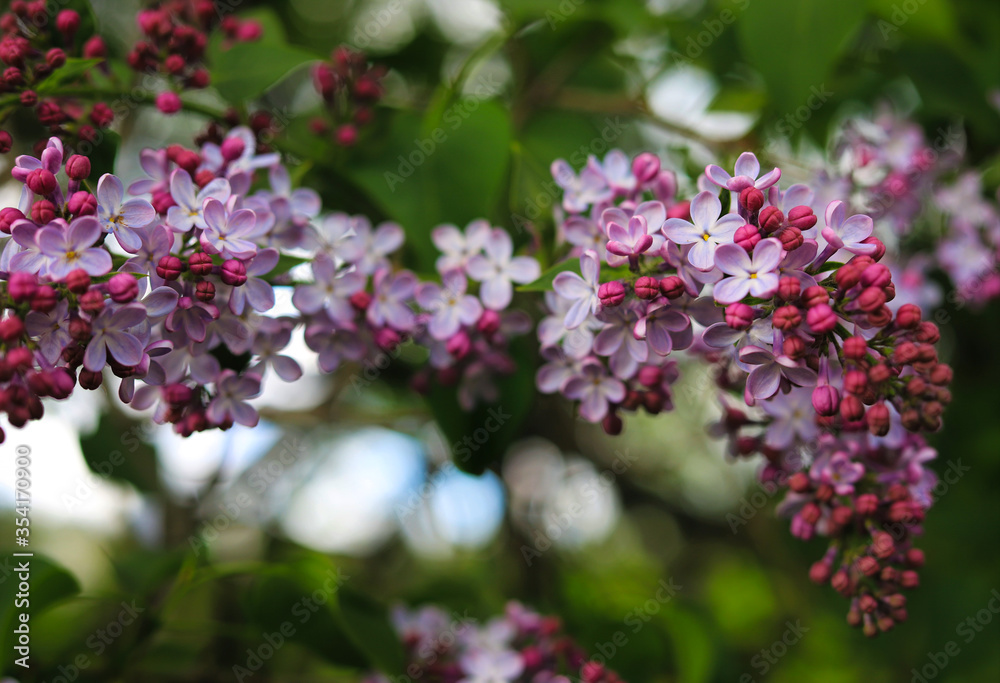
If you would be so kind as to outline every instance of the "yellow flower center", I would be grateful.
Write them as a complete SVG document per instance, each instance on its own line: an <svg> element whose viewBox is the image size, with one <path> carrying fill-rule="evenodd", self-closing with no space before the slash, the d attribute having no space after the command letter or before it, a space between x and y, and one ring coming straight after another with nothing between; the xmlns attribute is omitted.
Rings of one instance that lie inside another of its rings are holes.
<svg viewBox="0 0 1000 683"><path fill-rule="evenodd" d="M66 259L69 261L73 261L77 259L79 254L75 251L66 251Z"/></svg>

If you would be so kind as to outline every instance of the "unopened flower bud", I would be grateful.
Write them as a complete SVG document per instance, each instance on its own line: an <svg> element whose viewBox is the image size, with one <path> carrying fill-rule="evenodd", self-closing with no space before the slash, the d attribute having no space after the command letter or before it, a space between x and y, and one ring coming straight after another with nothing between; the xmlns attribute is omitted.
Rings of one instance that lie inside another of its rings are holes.
<svg viewBox="0 0 1000 683"><path fill-rule="evenodd" d="M871 254L871 258L875 261L881 260L885 253L886 248L883 242L873 235L862 240L861 244L874 245L876 248L875 252Z"/></svg>
<svg viewBox="0 0 1000 683"><path fill-rule="evenodd" d="M780 278L777 294L780 298L786 301L792 301L798 298L801 292L801 285L798 279L788 276L784 276Z"/></svg>
<svg viewBox="0 0 1000 683"><path fill-rule="evenodd" d="M876 384L887 381L892 373L887 365L883 363L878 363L869 368L867 375L869 380L873 383Z"/></svg>
<svg viewBox="0 0 1000 683"><path fill-rule="evenodd" d="M34 170L30 171L26 179L25 183L32 192L39 195L46 196L52 193L58 185L55 177L53 173L43 168L37 168Z"/></svg>
<svg viewBox="0 0 1000 683"><path fill-rule="evenodd" d="M781 228L784 222L784 216L778 208L773 206L769 206L761 209L758 220L760 227L765 233L770 234Z"/></svg>
<svg viewBox="0 0 1000 683"><path fill-rule="evenodd" d="M157 264L155 271L157 275L166 281L173 281L179 278L183 270L183 263L178 256L168 255L161 258Z"/></svg>
<svg viewBox="0 0 1000 683"><path fill-rule="evenodd" d="M829 564L821 561L817 561L811 567L809 573L810 580L817 584L823 585L829 581L832 574L832 570Z"/></svg>
<svg viewBox="0 0 1000 683"><path fill-rule="evenodd" d="M795 227L801 231L807 230L815 226L817 219L811 207L801 205L791 208L786 217L789 226Z"/></svg>
<svg viewBox="0 0 1000 683"><path fill-rule="evenodd" d="M210 274L213 268L211 255L201 252L192 253L188 258L188 266L191 273L197 276L204 276Z"/></svg>
<svg viewBox="0 0 1000 683"><path fill-rule="evenodd" d="M883 288L891 282L891 274L888 268L884 264L874 263L863 270L861 277L861 284L866 287L873 287Z"/></svg>
<svg viewBox="0 0 1000 683"><path fill-rule="evenodd" d="M602 427L607 434L611 436L616 436L621 434L623 427L623 421L615 412L609 412L602 421Z"/></svg>
<svg viewBox="0 0 1000 683"><path fill-rule="evenodd" d="M6 234L10 234L12 224L19 220L24 220L25 216L19 209L12 207L6 207L0 210L0 231Z"/></svg>
<svg viewBox="0 0 1000 683"><path fill-rule="evenodd" d="M920 323L914 336L919 341L924 343L935 344L940 340L940 333L938 327L935 323L928 321L924 321Z"/></svg>
<svg viewBox="0 0 1000 683"><path fill-rule="evenodd" d="M68 274L65 279L65 283L70 292L77 294L83 294L90 287L91 279L88 273L82 269L75 269Z"/></svg>
<svg viewBox="0 0 1000 683"><path fill-rule="evenodd" d="M840 402L840 396L838 390L834 387L830 385L820 385L815 387L812 393L812 405L817 414L824 416L831 416L838 413Z"/></svg>
<svg viewBox="0 0 1000 683"><path fill-rule="evenodd" d="M182 102L177 93L170 91L166 91L157 95L155 101L156 107L164 114L170 115L179 112L182 106Z"/></svg>
<svg viewBox="0 0 1000 683"><path fill-rule="evenodd" d="M107 284L108 292L112 300L118 303L127 303L132 301L138 296L139 290L137 281L135 277L128 273L120 273L111 277Z"/></svg>
<svg viewBox="0 0 1000 683"><path fill-rule="evenodd" d="M866 287L857 298L857 302L860 308L866 312L873 312L882 307L886 302L886 297L884 291L879 287Z"/></svg>
<svg viewBox="0 0 1000 683"><path fill-rule="evenodd" d="M91 162L86 156L78 155L71 155L65 165L66 172L68 177L74 180L84 180L90 175L91 169Z"/></svg>
<svg viewBox="0 0 1000 683"><path fill-rule="evenodd" d="M85 191L77 191L71 195L67 204L67 208L72 215L79 216L95 215L97 212L97 202L96 197L90 193Z"/></svg>
<svg viewBox="0 0 1000 683"><path fill-rule="evenodd" d="M921 311L919 307L913 304L903 304L896 313L896 325L902 329L915 329L921 324Z"/></svg>
<svg viewBox="0 0 1000 683"><path fill-rule="evenodd" d="M734 235L734 242L743 249L749 252L760 242L761 236L757 227L749 223L745 223L737 229Z"/></svg>
<svg viewBox="0 0 1000 683"><path fill-rule="evenodd" d="M894 350L891 357L894 364L900 366L909 364L917 360L918 356L918 349L916 345L911 342L902 342Z"/></svg>
<svg viewBox="0 0 1000 683"><path fill-rule="evenodd" d="M616 280L600 284L598 293L602 306L609 308L617 306L623 302L626 296L626 291L622 282Z"/></svg>
<svg viewBox="0 0 1000 683"><path fill-rule="evenodd" d="M641 299L649 300L657 297L660 292L659 283L657 279L649 276L643 276L638 278L634 285L635 294Z"/></svg>
<svg viewBox="0 0 1000 683"><path fill-rule="evenodd" d="M104 298L101 292L96 289L90 289L79 297L79 303L82 310L92 315L99 313L103 310L105 305Z"/></svg>
<svg viewBox="0 0 1000 683"><path fill-rule="evenodd" d="M39 312L46 313L54 309L58 301L58 297L56 291L51 287L47 285L42 285L37 287L32 296L31 301L31 309Z"/></svg>
<svg viewBox="0 0 1000 683"><path fill-rule="evenodd" d="M663 295L669 299L673 300L681 296L685 291L685 287L683 281L679 276L674 275L662 278L659 283L660 290Z"/></svg>
<svg viewBox="0 0 1000 683"><path fill-rule="evenodd" d="M55 207L52 202L42 199L34 203L31 208L31 216L32 220L39 224L43 225L52 221L56 216L56 212Z"/></svg>
<svg viewBox="0 0 1000 683"><path fill-rule="evenodd" d="M230 162L240 158L243 154L245 150L245 143L240 137L231 137L224 140L220 148L222 156L225 161Z"/></svg>
<svg viewBox="0 0 1000 683"><path fill-rule="evenodd" d="M725 320L728 326L737 330L743 330L749 328L753 321L754 311L749 305L742 303L735 303L727 306L725 310Z"/></svg>
<svg viewBox="0 0 1000 683"><path fill-rule="evenodd" d="M802 293L802 302L808 309L822 304L828 304L829 300L829 296L827 291L823 286L817 285L806 288Z"/></svg>
<svg viewBox="0 0 1000 683"><path fill-rule="evenodd" d="M461 360L468 354L472 347L472 342L468 335L461 330L450 337L446 343L446 349L451 356L457 360Z"/></svg>
<svg viewBox="0 0 1000 683"><path fill-rule="evenodd" d="M850 394L848 394L842 397L840 404L840 414L843 420L850 422L856 422L862 419L865 414L865 410L864 405L858 397Z"/></svg>
<svg viewBox="0 0 1000 683"><path fill-rule="evenodd" d="M747 211L751 215L760 211L764 204L764 195L760 190L750 185L739 192L739 202Z"/></svg>
<svg viewBox="0 0 1000 683"><path fill-rule="evenodd" d="M632 162L632 171L639 184L643 185L657 178L660 171L661 165L660 159L654 154L648 152L639 154Z"/></svg>
<svg viewBox="0 0 1000 683"><path fill-rule="evenodd" d="M501 323L501 318L498 312L487 308L482 314L477 324L477 329L483 334L488 337L499 331Z"/></svg>
<svg viewBox="0 0 1000 683"><path fill-rule="evenodd" d="M792 359L798 360L805 354L806 348L805 343L802 338L795 336L789 336L784 339L782 345L782 353Z"/></svg>
<svg viewBox="0 0 1000 683"><path fill-rule="evenodd" d="M860 336L853 336L848 338L844 341L843 350L845 358L859 360L866 357L868 350L867 340Z"/></svg>
<svg viewBox="0 0 1000 683"><path fill-rule="evenodd" d="M810 307L807 313L806 318L807 323L812 330L820 335L831 331L837 326L837 316L826 302Z"/></svg>
<svg viewBox="0 0 1000 683"><path fill-rule="evenodd" d="M776 234L785 251L790 252L796 250L804 244L804 238L801 231L796 227L790 226L785 228Z"/></svg>
<svg viewBox="0 0 1000 683"><path fill-rule="evenodd" d="M868 428L870 433L876 436L884 436L888 433L890 426L890 414L887 406L884 403L880 402L869 407L865 415Z"/></svg>
<svg viewBox="0 0 1000 683"><path fill-rule="evenodd" d="M774 311L772 322L774 328L779 330L786 331L793 329L799 325L803 319L798 307L791 305L786 305L778 308Z"/></svg>
<svg viewBox="0 0 1000 683"><path fill-rule="evenodd" d="M211 281L204 280L197 283L195 290L195 295L198 300L203 302L208 303L213 301L216 293L216 287Z"/></svg>
<svg viewBox="0 0 1000 683"><path fill-rule="evenodd" d="M682 201L668 208L667 213L667 218L678 218L689 221L691 220L690 209L690 201Z"/></svg>
<svg viewBox="0 0 1000 683"><path fill-rule="evenodd" d="M240 261L236 259L230 259L223 263L221 271L221 278L224 283L230 286L239 287L246 283L247 279L247 271L245 265Z"/></svg>

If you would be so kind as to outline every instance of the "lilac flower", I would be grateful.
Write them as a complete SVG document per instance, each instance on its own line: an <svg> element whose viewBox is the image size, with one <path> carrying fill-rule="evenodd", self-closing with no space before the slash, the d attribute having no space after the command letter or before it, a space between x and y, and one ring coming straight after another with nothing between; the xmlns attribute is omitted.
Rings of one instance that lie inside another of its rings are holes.
<svg viewBox="0 0 1000 683"><path fill-rule="evenodd" d="M524 664L520 654L511 650L496 651L484 649L478 649L465 654L460 661L460 665L466 677L459 679L459 683L505 683L516 680L524 670Z"/></svg>
<svg viewBox="0 0 1000 683"><path fill-rule="evenodd" d="M343 325L354 319L354 310L349 301L350 296L364 288L367 279L356 271L340 272L331 259L320 254L313 261L311 267L315 283L296 286L292 299L293 305L305 314L314 314L324 309L331 319Z"/></svg>
<svg viewBox="0 0 1000 683"><path fill-rule="evenodd" d="M600 165L604 178L616 195L628 195L635 191L638 183L632 169L632 163L625 153L617 149L613 149L608 152Z"/></svg>
<svg viewBox="0 0 1000 683"><path fill-rule="evenodd" d="M171 332L178 332L194 342L201 342L205 340L208 330L208 325L219 317L219 312L217 307L211 304L202 302L188 295L184 295L179 298L177 306L167 317L164 324L167 330Z"/></svg>
<svg viewBox="0 0 1000 683"><path fill-rule="evenodd" d="M148 226L156 217L156 211L147 200L139 198L133 198L123 202L124 190L121 180L110 174L103 174L97 183L97 214L103 229L113 234L126 252L134 253L142 247L141 235L135 230Z"/></svg>
<svg viewBox="0 0 1000 683"><path fill-rule="evenodd" d="M638 369L639 364L647 361L649 353L649 346L646 342L635 337L634 330L638 320L638 313L633 307L624 305L609 309L603 309L598 316L606 325L597 335L594 341L594 352L601 356L609 357L609 364L614 375L622 379L632 377Z"/></svg>
<svg viewBox="0 0 1000 683"><path fill-rule="evenodd" d="M213 179L196 193L194 184L189 174L184 169L177 169L172 174L170 180L170 193L177 205L169 207L167 214L167 224L178 232L188 232L194 227L205 229L207 225L203 212L206 203L210 198L223 203L228 201L232 193L231 185L227 180L220 178Z"/></svg>
<svg viewBox="0 0 1000 683"><path fill-rule="evenodd" d="M587 251L580 258L580 264L582 276L570 271L561 272L553 279L553 289L559 296L574 302L567 312L563 323L567 329L574 329L580 326L586 320L588 316L596 313L600 309L599 286L599 276L600 266L595 252Z"/></svg>
<svg viewBox="0 0 1000 683"><path fill-rule="evenodd" d="M802 388L797 388L785 394L780 393L760 404L762 409L772 418L765 434L765 444L773 449L786 450L797 440L806 443L812 442L820 432L815 421L815 413L811 404L811 390Z"/></svg>
<svg viewBox="0 0 1000 683"><path fill-rule="evenodd" d="M133 366L141 362L144 351L144 344L127 330L144 322L147 317L147 310L140 304L129 304L117 308L107 307L91 322L92 336L87 345L83 361L84 367L91 372L99 372L105 367L109 353L120 365Z"/></svg>
<svg viewBox="0 0 1000 683"><path fill-rule="evenodd" d="M361 273L365 275L372 275L377 269L385 267L388 263L388 255L396 251L403 244L405 236L403 230L398 224L390 222L381 223L373 231L370 221L365 217L359 216L352 219L354 234L344 240L345 260L355 264Z"/></svg>
<svg viewBox="0 0 1000 683"><path fill-rule="evenodd" d="M231 421L249 427L255 427L260 419L256 411L246 400L259 396L261 389L261 378L251 373L240 376L231 370L227 369L221 372L216 382L216 395L209 404L206 411L206 415L211 422L222 425Z"/></svg>
<svg viewBox="0 0 1000 683"><path fill-rule="evenodd" d="M3 258L4 264L4 269L29 273L39 273L44 269L49 261L49 257L41 250L37 240L42 229L29 220L22 220L13 224L11 231L11 238L4 250ZM69 228L63 219L57 219L44 227L53 226L58 232L64 232Z"/></svg>
<svg viewBox="0 0 1000 683"><path fill-rule="evenodd" d="M33 170L44 169L55 175L59 173L63 161L64 153L62 142L59 138L54 136L49 138L48 142L39 159L28 155L20 155L15 160L15 166L11 170L11 176L19 182L26 183L27 177ZM30 206L34 195L25 183L22 190L19 206ZM56 186L57 199L61 198L61 190Z"/></svg>
<svg viewBox="0 0 1000 683"><path fill-rule="evenodd" d="M691 202L691 215L694 223L678 218L670 218L665 221L663 231L667 238L677 244L693 244L687 255L689 262L695 267L704 271L712 270L714 263L714 255L717 245L731 242L736 231L745 222L738 215L730 214L720 217L722 208L720 199L712 193L706 191L698 194Z"/></svg>
<svg viewBox="0 0 1000 683"><path fill-rule="evenodd" d="M577 247L569 254L574 257L589 249L596 252L600 260L605 260L608 256L606 249L607 237L604 231L599 224L599 217L595 217L593 211L590 216L576 215L569 216L562 225L563 236L567 242Z"/></svg>
<svg viewBox="0 0 1000 683"><path fill-rule="evenodd" d="M65 231L57 222L50 223L38 231L36 238L39 249L48 259L45 271L52 279L60 280L74 270L82 269L92 276L106 275L112 269L112 260L110 255L104 248L92 246L101 238L102 232L101 226L95 218L87 216L75 219Z"/></svg>
<svg viewBox="0 0 1000 683"><path fill-rule="evenodd" d="M261 277L273 270L278 263L280 255L277 249L269 248L260 251L251 259L245 263L247 279L243 286L233 287L229 300L229 309L236 315L242 315L248 302L252 310L263 313L269 310L274 306L275 300L274 290L270 284Z"/></svg>
<svg viewBox="0 0 1000 683"><path fill-rule="evenodd" d="M590 325L582 324L576 328L568 329L565 324L566 315L575 302L569 299L563 298L554 291L547 291L545 295L546 308L551 313L538 323L538 337L543 349L561 344L562 350L571 357L578 360L583 358L590 354L594 340L594 335Z"/></svg>
<svg viewBox="0 0 1000 683"><path fill-rule="evenodd" d="M45 313L38 311L29 311L24 321L25 327L29 335L37 341L39 350L47 362L54 363L58 360L64 348L70 344L71 340L69 332L68 301L62 298L51 312Z"/></svg>
<svg viewBox="0 0 1000 683"><path fill-rule="evenodd" d="M665 242L661 230L666 219L666 208L660 201L647 201L635 207L634 211L627 211L621 207L612 207L604 210L601 214L601 223L608 238L613 241L618 241L624 236L635 233L633 237L626 237L626 243L631 239L636 242L645 240L638 228L633 228L632 219L639 217L645 221L645 233L650 237L650 244L644 251L654 254L660 251ZM628 254L622 255L617 253L608 242L607 247L607 262L609 266L616 267L624 264L628 259ZM616 224L615 235L611 234L612 224ZM628 230L622 231L621 226L628 225Z"/></svg>
<svg viewBox="0 0 1000 683"><path fill-rule="evenodd" d="M681 278L686 292L690 297L698 297L705 284L714 283L721 279L723 275L719 269L714 267L706 271L700 270L689 263L688 254L694 245L685 245L681 247L668 240L660 252L665 260L676 272L677 276Z"/></svg>
<svg viewBox="0 0 1000 683"><path fill-rule="evenodd" d="M745 397L748 404L754 405L755 401L769 398L777 392L783 378L798 386L811 386L816 383L817 375L812 369L800 367L797 362L785 355L775 356L772 351L756 346L747 346L739 351L739 360L755 367L751 370L746 382ZM780 341L776 338L775 342L776 348Z"/></svg>
<svg viewBox="0 0 1000 683"><path fill-rule="evenodd" d="M738 330L731 327L725 322L714 323L705 330L702 336L704 344L709 347L721 349L735 346L737 352L746 346L751 345L760 347L773 344L773 328L769 318L758 318L745 330ZM742 366L748 373L751 366Z"/></svg>
<svg viewBox="0 0 1000 683"><path fill-rule="evenodd" d="M827 207L825 214L826 226L820 233L828 245L825 251L843 249L855 255L870 254L876 252L876 244L864 244L863 240L871 236L874 227L871 217L863 214L857 214L845 219L846 213L846 205L841 201L837 200L830 203Z"/></svg>
<svg viewBox="0 0 1000 683"><path fill-rule="evenodd" d="M691 330L690 318L685 314L673 309L666 300L659 299L651 302L647 305L645 313L636 323L633 332L636 339L645 339L654 352L662 356L666 356L673 350L674 344L673 335Z"/></svg>
<svg viewBox="0 0 1000 683"><path fill-rule="evenodd" d="M567 162L561 159L554 161L551 166L551 172L555 181L564 191L562 204L566 211L573 213L581 213L591 206L610 201L614 195L614 191L609 185L600 164L594 156L589 156L586 164L578 176Z"/></svg>
<svg viewBox="0 0 1000 683"><path fill-rule="evenodd" d="M436 268L440 274L455 269L464 269L470 258L481 253L490 236L491 227L489 222L485 220L476 220L469 223L464 232L454 225L448 224L437 226L431 232L432 241L443 254L437 259Z"/></svg>
<svg viewBox="0 0 1000 683"><path fill-rule="evenodd" d="M139 155L140 165L149 178L137 180L130 184L127 191L134 196L144 194L155 194L168 191L170 178L170 162L166 149L156 149L144 148Z"/></svg>
<svg viewBox="0 0 1000 683"><path fill-rule="evenodd" d="M432 312L427 331L437 340L446 340L454 335L463 325L467 326L475 324L483 312L482 306L477 298L466 294L467 280L460 271L450 271L443 276L443 287L433 283L424 283L417 289L416 298L421 307Z"/></svg>
<svg viewBox="0 0 1000 683"><path fill-rule="evenodd" d="M513 291L512 282L523 284L532 282L540 276L540 266L536 260L527 256L512 257L513 247L510 235L503 229L493 229L484 246L485 254L473 256L467 264L467 272L472 279L481 282L480 297L486 307L495 310L501 310L508 306L512 298Z"/></svg>
<svg viewBox="0 0 1000 683"><path fill-rule="evenodd" d="M783 247L781 242L773 237L760 241L754 249L752 257L741 247L735 244L723 244L715 251L715 265L723 272L731 276L717 283L713 290L713 297L721 304L730 304L738 302L749 296L762 299L770 297L777 289L779 277L776 272L783 255Z"/></svg>
<svg viewBox="0 0 1000 683"><path fill-rule="evenodd" d="M777 273L779 279L786 276L794 278L799 281L800 285L803 290L810 286L816 285L817 281L815 277L804 271L815 259L818 251L818 243L812 239L806 239L799 248L786 252L779 266Z"/></svg>
<svg viewBox="0 0 1000 683"><path fill-rule="evenodd" d="M355 234L354 226L356 221L345 213L335 212L326 216L320 221L315 231L315 244L308 243L310 248L319 249L320 255L328 257L332 262L347 261L360 257L360 253L349 241Z"/></svg>
<svg viewBox="0 0 1000 683"><path fill-rule="evenodd" d="M180 296L177 290L167 286L162 286L154 289L143 298L141 302L145 308L151 321L164 317L170 314L177 306Z"/></svg>
<svg viewBox="0 0 1000 683"><path fill-rule="evenodd" d="M625 399L626 391L625 385L619 380L609 376L603 364L594 361L590 361L583 364L578 375L566 382L562 393L568 398L580 401L580 415L591 422L599 422L607 415L609 403L618 403Z"/></svg>
<svg viewBox="0 0 1000 683"><path fill-rule="evenodd" d="M736 162L733 176L717 165L708 165L705 170L705 176L713 183L721 187L737 193L748 187L755 187L760 190L764 190L775 184L780 178L781 174L780 169L776 168L764 175L758 178L760 171L760 164L755 155L749 152L743 152Z"/></svg>
<svg viewBox="0 0 1000 683"><path fill-rule="evenodd" d="M568 381L575 376L579 375L582 367L581 360L567 355L559 346L550 346L542 349L541 354L546 363L539 368L536 374L536 387L543 393L549 394L562 391Z"/></svg>
<svg viewBox="0 0 1000 683"><path fill-rule="evenodd" d="M608 223L608 233L609 241L606 248L609 254L624 258L637 268L639 257L653 246L653 237L647 233L647 223L644 217L637 215L629 219L626 227L614 222Z"/></svg>
<svg viewBox="0 0 1000 683"><path fill-rule="evenodd" d="M794 184L782 192L777 184L770 187L766 196L769 204L781 210L786 217L790 210L798 206L805 206L812 207L815 199L815 192L808 186L801 184ZM815 238L818 233L818 228L815 224L813 227L803 230L802 233L805 238Z"/></svg>
<svg viewBox="0 0 1000 683"><path fill-rule="evenodd" d="M252 353L257 357L257 362L254 366L253 372L263 374L268 364L280 378L287 382L294 382L302 376L302 368L292 357L278 353L287 347L291 339L292 325L278 320L268 318L256 334L251 349Z"/></svg>
<svg viewBox="0 0 1000 683"><path fill-rule="evenodd" d="M222 155L222 146L209 142L202 145L202 154L203 162L199 169L207 169L217 174L224 169L227 177L233 185L234 193L244 194L249 190L253 171L257 169L272 167L280 163L280 155L276 153L256 154L257 142L254 134L246 125L234 128L226 135L223 145L232 140L237 140L242 143L240 155L229 161Z"/></svg>
<svg viewBox="0 0 1000 683"><path fill-rule="evenodd" d="M247 238L254 227L257 218L253 211L242 209L229 213L221 202L213 198L205 201L204 212L205 228L200 238L203 249L210 254L220 254L225 258L249 258L256 253L257 246Z"/></svg>
<svg viewBox="0 0 1000 683"><path fill-rule="evenodd" d="M367 321L377 327L390 326L399 331L410 331L416 322L416 317L409 305L414 296L417 280L414 274L408 271L403 271L393 274L386 270L380 270L375 274L373 282L374 294L367 310Z"/></svg>
<svg viewBox="0 0 1000 683"><path fill-rule="evenodd" d="M291 180L286 167L280 164L276 164L270 167L268 176L271 188L271 192L263 191L259 194L272 205L280 203L281 207L276 213L282 212L287 208L287 212L292 220L307 220L318 215L321 208L321 201L319 195L313 190L309 188L298 188L293 190Z"/></svg>
<svg viewBox="0 0 1000 683"><path fill-rule="evenodd" d="M810 469L810 477L815 481L833 486L836 495L851 495L854 491L854 484L865 475L865 467L860 463L852 461L848 453L838 450L832 454L823 454L815 461Z"/></svg>
<svg viewBox="0 0 1000 683"><path fill-rule="evenodd" d="M343 360L358 361L364 357L366 350L364 343L353 326L346 328L338 328L329 321L318 321L306 327L305 334L305 341L308 347L318 354L318 365L323 372L332 372L337 369Z"/></svg>

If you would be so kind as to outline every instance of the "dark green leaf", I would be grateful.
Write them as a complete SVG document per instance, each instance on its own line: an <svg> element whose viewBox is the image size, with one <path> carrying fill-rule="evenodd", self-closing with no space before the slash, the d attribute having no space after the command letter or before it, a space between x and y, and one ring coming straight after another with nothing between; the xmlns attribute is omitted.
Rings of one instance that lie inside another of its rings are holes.
<svg viewBox="0 0 1000 683"><path fill-rule="evenodd" d="M338 593L338 603L342 625L356 647L360 650L384 673L391 675L401 674L405 667L405 657L401 643L389 620L386 608L368 596L345 585L341 587Z"/></svg>
<svg viewBox="0 0 1000 683"><path fill-rule="evenodd" d="M83 75L94 66L104 60L96 59L68 58L63 66L56 70L47 78L39 84L36 90L38 94L46 94L55 90L61 85L71 81Z"/></svg>
<svg viewBox="0 0 1000 683"><path fill-rule="evenodd" d="M29 614L28 629L32 629L32 619L60 601L77 594L81 588L74 576L60 566L40 555L28 558L15 557L5 552L0 573L0 670L6 669L11 661L22 656L14 650L16 636L13 630L21 625L21 614ZM30 588L30 595L25 604L17 606L20 578L17 569L21 561L29 564L28 581Z"/></svg>
<svg viewBox="0 0 1000 683"><path fill-rule="evenodd" d="M580 274L581 268L579 259L572 258L561 262L549 268L536 280L530 283L517 287L518 291L533 292L543 292L552 290L552 285L553 281L558 274L564 272L573 272Z"/></svg>
<svg viewBox="0 0 1000 683"><path fill-rule="evenodd" d="M312 54L296 47L285 45L262 43L239 43L225 50L221 50L215 56L212 78L213 85L224 98L233 103L238 103L253 99L259 96L292 71L316 59Z"/></svg>
<svg viewBox="0 0 1000 683"><path fill-rule="evenodd" d="M80 436L80 445L84 458L91 470L101 477L127 482L144 492L158 491L158 476L156 451L146 438L147 431L142 422L132 419L120 412L112 410L102 413L97 429L92 433Z"/></svg>

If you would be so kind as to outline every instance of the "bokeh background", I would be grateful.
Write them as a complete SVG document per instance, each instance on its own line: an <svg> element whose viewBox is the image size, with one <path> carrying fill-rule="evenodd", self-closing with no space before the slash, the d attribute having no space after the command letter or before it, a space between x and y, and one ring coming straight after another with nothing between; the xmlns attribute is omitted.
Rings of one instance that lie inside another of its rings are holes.
<svg viewBox="0 0 1000 683"><path fill-rule="evenodd" d="M421 399L405 385L418 358L407 349L320 377L300 340L292 350L308 370L293 387L274 379L260 400L261 426L180 438L137 413L122 413L100 392L80 392L22 431L9 430L0 475L2 529L13 529L13 445L23 442L33 449L32 537L36 558L33 671L26 675L9 664L9 571L0 570L3 671L27 680L58 680L81 654L88 665L76 680L235 681L232 667L332 570L350 578L352 614L365 615L371 596L383 604L432 602L482 621L514 598L563 617L570 634L631 681L907 682L952 640L961 647L933 680L977 683L1000 680L1000 614L968 643L955 629L986 606L1000 587L1000 414L1000 305L973 310L945 297L941 345L956 371L935 469L963 473L939 495L925 526L927 564L904 626L870 641L846 626L842 598L808 580L807 569L826 547L793 539L754 480L755 462L731 462L703 427L719 414L712 385L699 366L685 367L674 413L630 418L618 439L574 418L568 406L533 391L534 360L528 351L495 407L499 426L473 452L483 476L461 473L448 459L457 438L485 426L487 414L459 415L444 387ZM484 216L512 231L518 243L551 250L558 193L548 174L550 161L619 147L631 153L648 148L689 173L750 148L794 177L822 159L830 130L841 120L888 103L921 124L930 140L955 124L964 131L967 157L991 192L1000 184L1000 7L992 0L863 0L784 2L780 0L390 0L232 1L217 6L261 19L271 52L237 65L243 73L278 84L259 95L263 108L286 121L283 146L299 177L322 194L325 207L401 221L407 231L407 260L426 263L430 227ZM344 42L388 68L384 103L355 148L343 149L310 135L309 116L319 105L301 56L323 58ZM250 681L352 681L379 645L349 644L336 617L322 611ZM192 113L166 119L150 110L122 124L118 172L130 180L139 148L189 141L205 122ZM112 52L122 54L137 37L134 2L94 0L93 9ZM462 123L396 187L385 180L436 126L458 116ZM145 611L108 644L98 637L133 599ZM662 582L679 587L669 603L655 601ZM778 647L789 626L800 625L792 646ZM625 645L611 643L617 630L628 634ZM4 206L17 195L3 187Z"/></svg>

